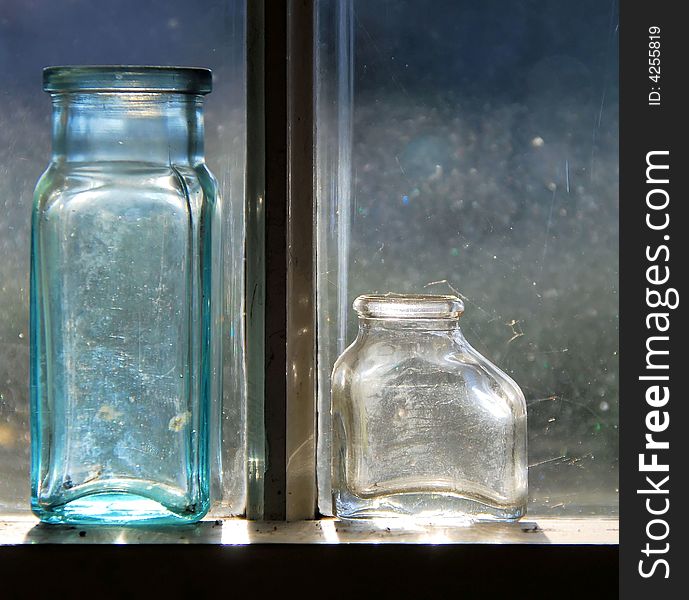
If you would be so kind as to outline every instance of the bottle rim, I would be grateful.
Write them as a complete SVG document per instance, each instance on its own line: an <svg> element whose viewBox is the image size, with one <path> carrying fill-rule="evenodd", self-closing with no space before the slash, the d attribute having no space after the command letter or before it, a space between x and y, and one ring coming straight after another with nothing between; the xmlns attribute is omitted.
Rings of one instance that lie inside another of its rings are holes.
<svg viewBox="0 0 689 600"><path fill-rule="evenodd" d="M452 295L435 295L386 293L388 294L368 294L357 297L352 306L357 312L360 318L387 319L459 319L464 311L464 304L459 297Z"/></svg>
<svg viewBox="0 0 689 600"><path fill-rule="evenodd" d="M71 92L171 92L193 94L209 94L212 89L212 73L210 69L194 67L118 65L71 65L67 66L50 66L43 69L43 90L50 93Z"/></svg>

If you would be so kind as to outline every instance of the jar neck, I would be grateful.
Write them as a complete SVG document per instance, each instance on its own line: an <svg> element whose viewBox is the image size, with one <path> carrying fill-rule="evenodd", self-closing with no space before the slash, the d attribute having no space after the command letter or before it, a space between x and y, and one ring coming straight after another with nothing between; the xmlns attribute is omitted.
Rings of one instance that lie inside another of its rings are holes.
<svg viewBox="0 0 689 600"><path fill-rule="evenodd" d="M461 333L459 318L425 319L413 319L405 318L399 319L381 318L359 317L359 330L360 334L364 335L372 332L383 331L406 330L404 331L414 330L421 332L446 332Z"/></svg>
<svg viewBox="0 0 689 600"><path fill-rule="evenodd" d="M52 153L54 162L82 162L125 161L172 164L197 164L203 161L203 124L202 97L198 95L164 92L85 92L81 93L52 93L53 110Z"/></svg>

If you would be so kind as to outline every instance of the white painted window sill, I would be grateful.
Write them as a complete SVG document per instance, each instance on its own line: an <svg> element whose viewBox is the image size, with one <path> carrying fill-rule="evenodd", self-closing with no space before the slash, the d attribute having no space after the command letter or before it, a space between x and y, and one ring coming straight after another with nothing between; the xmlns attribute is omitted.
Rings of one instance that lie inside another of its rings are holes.
<svg viewBox="0 0 689 600"><path fill-rule="evenodd" d="M611 545L619 543L619 524L616 518L571 518L533 517L514 523L483 523L457 527L398 525L390 521L351 524L332 519L292 522L257 522L240 519L205 520L195 525L171 527L84 527L48 526L41 524L33 516L9 515L0 518L0 545L55 543L60 544L82 543L99 544L213 544L220 545L275 544L384 544L555 544L578 545Z"/></svg>

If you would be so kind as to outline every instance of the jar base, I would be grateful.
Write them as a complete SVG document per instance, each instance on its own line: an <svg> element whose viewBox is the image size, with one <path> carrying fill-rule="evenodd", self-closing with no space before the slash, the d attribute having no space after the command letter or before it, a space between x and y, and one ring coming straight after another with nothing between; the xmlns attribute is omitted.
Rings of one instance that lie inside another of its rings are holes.
<svg viewBox="0 0 689 600"><path fill-rule="evenodd" d="M32 511L42 522L52 524L93 525L163 525L195 523L207 513L208 505L191 507L182 513L174 512L155 500L132 493L98 493L80 497L64 504L47 507L32 500Z"/></svg>
<svg viewBox="0 0 689 600"><path fill-rule="evenodd" d="M346 492L334 491L333 498L335 516L341 519L356 521L371 519L401 519L430 524L436 522L447 524L451 522L466 523L481 521L514 521L524 516L526 512L526 502L512 505L491 505L456 494L424 493L400 493L372 498L361 498Z"/></svg>

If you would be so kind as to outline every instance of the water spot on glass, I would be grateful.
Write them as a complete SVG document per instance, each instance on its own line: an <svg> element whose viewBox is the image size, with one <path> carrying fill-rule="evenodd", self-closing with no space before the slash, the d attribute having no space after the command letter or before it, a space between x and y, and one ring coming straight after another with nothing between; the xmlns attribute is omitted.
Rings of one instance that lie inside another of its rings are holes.
<svg viewBox="0 0 689 600"><path fill-rule="evenodd" d="M535 136L531 141L531 145L536 148L542 147L544 145L544 141L542 137L538 136Z"/></svg>
<svg viewBox="0 0 689 600"><path fill-rule="evenodd" d="M444 173L442 165L438 164L436 164L433 172L428 178L429 181L436 181L442 178Z"/></svg>
<svg viewBox="0 0 689 600"><path fill-rule="evenodd" d="M16 431L12 426L4 424L0 425L0 447L11 448L14 446L17 439Z"/></svg>
<svg viewBox="0 0 689 600"><path fill-rule="evenodd" d="M607 401L601 401L599 405L600 410L605 412L609 410L609 405Z"/></svg>
<svg viewBox="0 0 689 600"><path fill-rule="evenodd" d="M185 411L176 415L171 418L168 424L168 428L170 431L177 432L181 431L187 424L191 418L191 414L189 411Z"/></svg>
<svg viewBox="0 0 689 600"><path fill-rule="evenodd" d="M104 421L110 422L114 422L122 416L122 413L118 412L115 408L107 404L103 404L99 409L97 414L97 418ZM121 420L119 424L122 424Z"/></svg>

